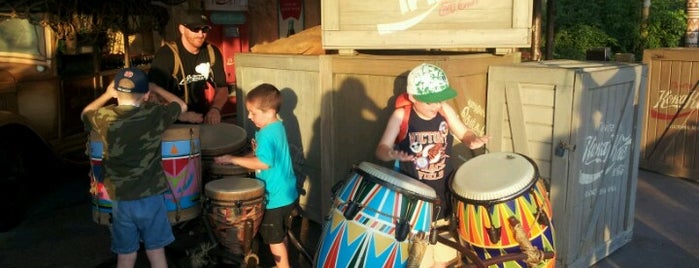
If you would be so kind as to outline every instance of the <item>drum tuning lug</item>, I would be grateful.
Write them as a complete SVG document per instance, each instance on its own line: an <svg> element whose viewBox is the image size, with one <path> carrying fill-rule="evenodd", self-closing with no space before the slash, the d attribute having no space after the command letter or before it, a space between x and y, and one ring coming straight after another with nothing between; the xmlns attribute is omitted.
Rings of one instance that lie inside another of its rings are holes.
<svg viewBox="0 0 699 268"><path fill-rule="evenodd" d="M243 205L241 200L237 200L235 203L235 211L236 215L241 215L242 213L242 207Z"/></svg>
<svg viewBox="0 0 699 268"><path fill-rule="evenodd" d="M408 235L410 231L410 227L408 222L404 219L399 219L396 225L396 228L395 237L397 241L402 242L405 240Z"/></svg>
<svg viewBox="0 0 699 268"><path fill-rule="evenodd" d="M492 243L499 243L501 231L501 227L492 227L490 228L486 228L489 238Z"/></svg>
<svg viewBox="0 0 699 268"><path fill-rule="evenodd" d="M356 215L360 208L358 204L356 202L352 201L351 201L347 203L347 205L346 209L343 214L346 220L352 220Z"/></svg>
<svg viewBox="0 0 699 268"><path fill-rule="evenodd" d="M429 242L431 245L435 245L437 242L438 231L434 228L431 228L429 236Z"/></svg>
<svg viewBox="0 0 699 268"><path fill-rule="evenodd" d="M550 226L550 222L548 217L546 213L542 210L539 208L537 212L537 222L541 225L546 226Z"/></svg>

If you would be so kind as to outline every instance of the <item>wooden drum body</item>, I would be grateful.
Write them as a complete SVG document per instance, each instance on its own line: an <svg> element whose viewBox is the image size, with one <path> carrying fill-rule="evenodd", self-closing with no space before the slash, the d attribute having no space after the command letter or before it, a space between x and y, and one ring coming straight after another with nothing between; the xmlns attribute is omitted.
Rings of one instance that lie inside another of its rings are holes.
<svg viewBox="0 0 699 268"><path fill-rule="evenodd" d="M168 189L164 194L166 207L168 211L168 217L171 223L177 223L195 218L200 214L201 208L200 202L201 196L201 165L198 125L184 125L176 124L167 129L162 135L162 166L168 182ZM89 150L91 169L91 187L93 208L92 212L94 222L101 224L109 224L112 210L112 201L103 184L104 177L102 168L103 150L103 145L98 135L93 131L90 136Z"/></svg>
<svg viewBox="0 0 699 268"><path fill-rule="evenodd" d="M236 177L225 177L206 183L205 194L207 197L205 204L205 212L207 217L216 237L221 245L234 255L241 255L249 253L245 245L249 245L258 230L264 215L265 205L265 191L263 182L257 179Z"/></svg>
<svg viewBox="0 0 699 268"><path fill-rule="evenodd" d="M433 205L438 196L432 188L416 180L389 169L366 162L361 162L339 191L335 195L334 203L326 219L315 259L315 267L406 267L408 259L411 240L418 234L422 233L426 236L430 233L434 207Z"/></svg>
<svg viewBox="0 0 699 268"><path fill-rule="evenodd" d="M545 183L540 177L534 162L520 154L499 152L481 155L471 159L458 168L450 185L453 196L453 204L459 238L462 244L468 243L482 261L510 253L521 253L520 242L516 238L517 232L523 232L533 247L539 250L554 252L554 229L552 223L552 212ZM528 267L523 261L507 261L496 267ZM555 258L540 262L536 267L555 267ZM521 231L516 231L510 220L515 218L521 225Z"/></svg>

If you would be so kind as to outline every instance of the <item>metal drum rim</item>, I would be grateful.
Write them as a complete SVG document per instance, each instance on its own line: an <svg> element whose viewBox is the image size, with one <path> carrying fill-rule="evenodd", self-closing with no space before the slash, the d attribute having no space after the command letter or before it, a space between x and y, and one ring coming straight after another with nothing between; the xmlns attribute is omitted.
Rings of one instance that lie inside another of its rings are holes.
<svg viewBox="0 0 699 268"><path fill-rule="evenodd" d="M431 187L417 180L396 171L368 162L361 162L357 167L358 172L363 175L365 175L364 178L384 186L392 190L405 194L416 197L419 199L431 201L435 200L438 198L435 190ZM412 187L403 187L407 185Z"/></svg>

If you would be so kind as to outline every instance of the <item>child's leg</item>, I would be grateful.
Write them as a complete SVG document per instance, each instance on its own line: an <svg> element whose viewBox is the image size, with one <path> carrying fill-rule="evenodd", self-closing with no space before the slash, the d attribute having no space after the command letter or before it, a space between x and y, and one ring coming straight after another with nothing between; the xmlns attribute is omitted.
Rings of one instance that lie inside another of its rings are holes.
<svg viewBox="0 0 699 268"><path fill-rule="evenodd" d="M260 233L264 243L270 245L270 250L274 258L277 267L281 268L290 267L287 249L285 242L286 238L286 228L285 223L291 212L295 204L291 204L283 207L265 210L265 212L260 229Z"/></svg>
<svg viewBox="0 0 699 268"><path fill-rule="evenodd" d="M132 252L134 253L124 254L118 254L117 261L117 268L131 268L135 266L135 264L137 257L137 252Z"/></svg>
<svg viewBox="0 0 699 268"><path fill-rule="evenodd" d="M277 268L286 268L290 267L290 266L286 244L283 241L282 243L270 244L270 250L274 258L276 265Z"/></svg>
<svg viewBox="0 0 699 268"><path fill-rule="evenodd" d="M164 268L168 267L165 253L164 248L160 248L156 249L146 250L146 253L152 268Z"/></svg>

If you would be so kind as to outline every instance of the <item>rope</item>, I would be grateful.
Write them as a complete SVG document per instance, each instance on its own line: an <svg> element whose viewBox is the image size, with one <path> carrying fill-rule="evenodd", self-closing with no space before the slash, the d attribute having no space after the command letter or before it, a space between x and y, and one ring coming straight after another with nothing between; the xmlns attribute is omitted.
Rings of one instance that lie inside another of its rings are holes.
<svg viewBox="0 0 699 268"><path fill-rule="evenodd" d="M534 267L544 261L544 252L538 249L532 245L524 229L519 221L513 216L508 219L513 230L515 235L515 240L520 244L520 248L523 253L527 256L525 260L522 260L530 267Z"/></svg>
<svg viewBox="0 0 699 268"><path fill-rule="evenodd" d="M420 265L426 249L428 242L427 238L425 238L425 234L422 232L420 232L412 238L410 245L407 266L409 268L418 268Z"/></svg>

